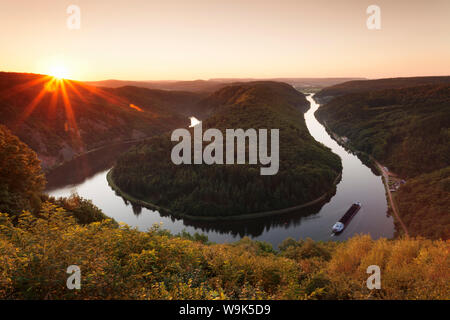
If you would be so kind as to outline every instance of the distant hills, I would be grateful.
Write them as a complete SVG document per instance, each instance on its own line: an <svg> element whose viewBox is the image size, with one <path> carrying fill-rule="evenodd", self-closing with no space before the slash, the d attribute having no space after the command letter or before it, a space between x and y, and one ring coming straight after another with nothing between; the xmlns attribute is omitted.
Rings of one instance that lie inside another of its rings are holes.
<svg viewBox="0 0 450 320"><path fill-rule="evenodd" d="M207 92L211 93L224 87L230 84L237 83L260 81L272 81L288 83L298 89L316 87L320 88L334 85L336 84L353 80L360 80L364 78L278 78L264 79L242 78L215 78L217 79L184 81L137 81L115 80L91 81L83 82L87 84L97 86L115 88L125 86L133 86L153 89L172 90L198 92Z"/></svg>
<svg viewBox="0 0 450 320"><path fill-rule="evenodd" d="M170 90L182 91L201 92L212 92L217 90L225 86L227 84L225 82L210 80L177 81L137 81L117 80L111 79L113 80L91 81L86 81L83 83L90 85L102 87L116 88L126 86L132 86L151 89Z"/></svg>

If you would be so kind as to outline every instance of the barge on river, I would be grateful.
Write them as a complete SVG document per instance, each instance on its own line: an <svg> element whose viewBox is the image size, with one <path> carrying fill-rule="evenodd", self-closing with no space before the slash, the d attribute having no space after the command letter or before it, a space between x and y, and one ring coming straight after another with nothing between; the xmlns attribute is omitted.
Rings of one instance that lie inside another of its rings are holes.
<svg viewBox="0 0 450 320"><path fill-rule="evenodd" d="M350 222L351 220L361 208L361 204L360 202L356 202L352 204L352 205L342 217L339 221L334 224L332 228L333 233L337 234L341 233Z"/></svg>

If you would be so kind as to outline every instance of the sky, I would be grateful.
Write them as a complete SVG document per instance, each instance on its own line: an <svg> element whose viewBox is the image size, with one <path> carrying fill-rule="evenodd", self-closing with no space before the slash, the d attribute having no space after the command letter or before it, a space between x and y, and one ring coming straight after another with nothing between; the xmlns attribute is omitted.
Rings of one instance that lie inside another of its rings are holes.
<svg viewBox="0 0 450 320"><path fill-rule="evenodd" d="M405 1L365 0L324 1L280 0L275 1L255 0L67 0L42 0L38 1L0 0L0 71L28 72L48 74L59 70L68 79L85 80L119 79L126 80L185 80L219 78L330 77L357 77L376 78L435 75L450 75L450 0ZM366 12L368 5L376 5L380 7L381 29L369 30L366 23L370 15ZM71 5L80 7L80 29L69 29L67 8Z"/></svg>

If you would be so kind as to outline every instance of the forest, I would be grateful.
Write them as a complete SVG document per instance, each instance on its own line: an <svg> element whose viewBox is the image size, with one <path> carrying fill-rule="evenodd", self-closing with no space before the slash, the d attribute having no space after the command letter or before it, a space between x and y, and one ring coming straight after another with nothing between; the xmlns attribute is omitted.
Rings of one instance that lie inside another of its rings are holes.
<svg viewBox="0 0 450 320"><path fill-rule="evenodd" d="M391 89L400 89L425 85L442 84L450 84L450 76L428 76L426 77L410 77L388 78L369 80L356 80L344 82L329 86L321 90L315 95L315 99L321 103L325 103L329 101L334 97L354 93L362 93L372 91Z"/></svg>
<svg viewBox="0 0 450 320"><path fill-rule="evenodd" d="M450 84L433 84L399 89L377 90L362 93L348 94L336 97L320 108L315 114L318 119L332 131L341 136L347 137L351 146L373 157L394 173L407 180L406 184L400 188L395 198L398 203L400 213L411 234L446 239L450 238L450 226L448 212L450 205L450 186L448 172L450 161L450 96Z"/></svg>
<svg viewBox="0 0 450 320"><path fill-rule="evenodd" d="M335 189L334 184L342 169L339 157L333 154L330 149L317 142L310 136L302 115L310 107L304 96L287 84L272 82L252 82L231 85L216 92L202 101L203 107L211 115L202 123L203 129L216 128L223 132L228 128L240 128L245 130L249 128L278 128L280 132L279 150L280 164L279 172L272 176L260 176L259 165L242 164L226 165L176 165L172 163L170 155L173 145L168 134L153 138L133 148L119 158L112 172L111 178L120 189L136 198L149 202L181 216L198 217L228 217L287 208L309 202Z"/></svg>

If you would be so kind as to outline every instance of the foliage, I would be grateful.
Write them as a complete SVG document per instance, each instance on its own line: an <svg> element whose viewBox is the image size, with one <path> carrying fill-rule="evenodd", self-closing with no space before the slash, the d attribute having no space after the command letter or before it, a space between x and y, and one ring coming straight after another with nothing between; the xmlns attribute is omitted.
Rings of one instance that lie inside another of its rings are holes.
<svg viewBox="0 0 450 320"><path fill-rule="evenodd" d="M216 128L224 132L226 128L241 128L245 130L249 128L280 128L279 150L280 162L279 172L272 176L260 176L259 165L173 165L170 156L173 145L169 136L160 136L133 148L119 158L112 174L115 184L128 194L178 213L194 216L225 216L245 214L284 208L305 203L317 198L332 190L334 181L341 170L340 159L327 148L313 139L306 128L302 113L308 109L308 104L304 96L288 85L274 82L256 82L229 86L215 93L202 102L211 110L212 116L203 122L203 129Z"/></svg>
<svg viewBox="0 0 450 320"><path fill-rule="evenodd" d="M99 222L109 218L98 207L93 204L91 200L84 199L77 194L72 194L71 196L66 198L62 197L58 198L50 197L46 195L41 196L44 200L50 202L63 209L70 215L74 217L78 224L88 224L94 222Z"/></svg>
<svg viewBox="0 0 450 320"><path fill-rule="evenodd" d="M40 163L36 155L27 145L22 142L5 127L0 124L0 211L15 215L20 213L24 210L34 210L40 206L40 195L45 185L45 179L40 166Z"/></svg>
<svg viewBox="0 0 450 320"><path fill-rule="evenodd" d="M449 280L450 276L449 269L449 242L408 238L404 238L392 241L384 239L374 241L368 236L361 236L350 239L337 249L325 271L330 282L327 291L330 296L342 299L448 299L450 292ZM371 291L367 289L366 282L368 275L366 271L369 265L379 265L381 272L381 289Z"/></svg>
<svg viewBox="0 0 450 320"><path fill-rule="evenodd" d="M434 171L428 174L424 174L409 180L406 184L399 189L396 197L398 208L401 213L403 222L407 225L410 235L415 236L420 235L429 238L435 238L450 239L450 216L449 212L450 204L450 166L443 169Z"/></svg>
<svg viewBox="0 0 450 320"><path fill-rule="evenodd" d="M0 215L0 298L5 299L359 299L363 298L388 299L448 299L450 294L449 287L449 242L417 239L403 239L390 241L383 239L374 241L368 236L357 236L344 243L315 243L311 241L287 241L278 253L267 249L264 245L246 238L234 244L207 244L172 236L156 227L146 232L141 232L124 225L118 226L109 220L81 226L62 209L50 203L45 203L38 218L26 212L21 216L18 225L13 225L8 215ZM365 284L367 265L378 264L382 271L382 289L369 292ZM69 265L77 265L81 270L81 290L68 290L66 286L67 275L66 270Z"/></svg>

